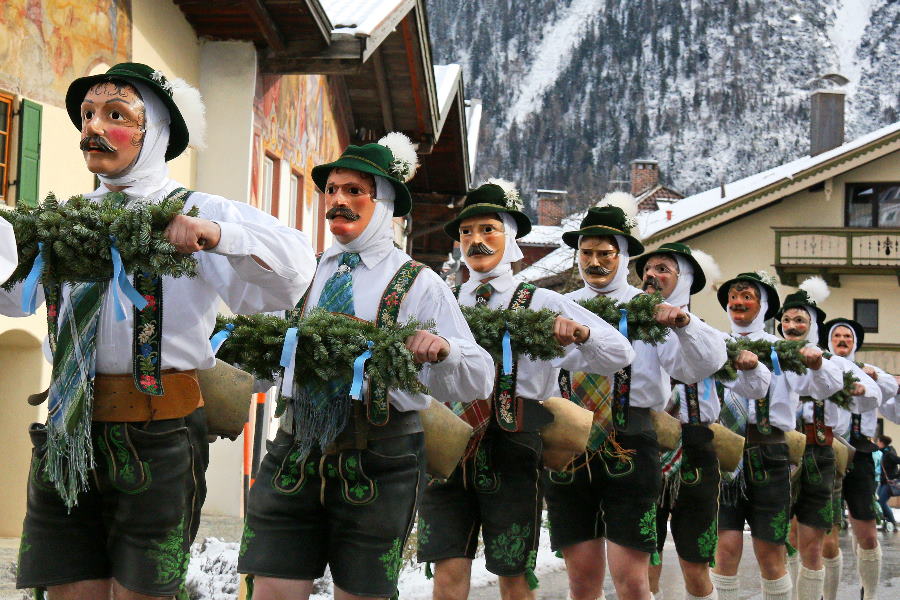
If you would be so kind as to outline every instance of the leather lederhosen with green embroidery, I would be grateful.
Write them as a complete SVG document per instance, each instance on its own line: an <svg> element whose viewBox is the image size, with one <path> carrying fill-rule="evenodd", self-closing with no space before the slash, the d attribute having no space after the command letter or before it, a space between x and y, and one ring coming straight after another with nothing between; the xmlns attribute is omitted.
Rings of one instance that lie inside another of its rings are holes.
<svg viewBox="0 0 900 600"><path fill-rule="evenodd" d="M468 403L454 402L450 407L457 415L473 427L473 434L465 454L466 459L473 456L492 419L502 430L513 432L521 431L523 417L520 413L516 395L517 361L514 360L511 375L502 375L502 366L498 365L496 369L494 392L490 403L485 400L477 400ZM517 287L508 306L510 310L527 309L532 301L537 286L522 281ZM456 286L453 291L457 300L461 286Z"/></svg>
<svg viewBox="0 0 900 600"><path fill-rule="evenodd" d="M771 434L772 430L769 413L770 403L770 395L771 391L767 390L766 394L763 398L755 399L754 404L756 420L756 427L759 433L765 435Z"/></svg>
<svg viewBox="0 0 900 600"><path fill-rule="evenodd" d="M415 260L409 260L402 265L393 276L386 287L381 297L376 315L375 323L379 328L396 324L401 304L421 271L428 266ZM386 425L390 418L390 411L387 390L373 382L369 389L366 401L366 417L368 422L373 425L380 426ZM298 318L305 313L309 293L308 289L292 312ZM280 405L275 417L281 416L284 411L284 405ZM320 254L316 263L322 258Z"/></svg>
<svg viewBox="0 0 900 600"><path fill-rule="evenodd" d="M149 272L134 272L133 284L138 293L147 300L147 304L143 310L133 307L133 330L132 353L133 378L136 389L145 394L156 396L164 395L161 373L162 364L163 290L161 275ZM58 329L58 316L61 297L61 284L44 285L45 300L47 307L48 340L52 352L55 352ZM184 200L185 206L192 191L180 186L167 195L166 199Z"/></svg>

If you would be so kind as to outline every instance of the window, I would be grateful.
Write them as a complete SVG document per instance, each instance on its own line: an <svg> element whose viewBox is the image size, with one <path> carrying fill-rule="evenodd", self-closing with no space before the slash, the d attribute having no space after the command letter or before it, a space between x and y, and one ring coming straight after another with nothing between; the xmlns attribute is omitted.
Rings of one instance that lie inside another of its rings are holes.
<svg viewBox="0 0 900 600"><path fill-rule="evenodd" d="M845 225L849 227L900 227L900 183L894 182L886 183L871 183L848 184L847 189Z"/></svg>
<svg viewBox="0 0 900 600"><path fill-rule="evenodd" d="M0 94L0 202L9 203L7 194L9 177L10 147L10 138L13 108L13 98L4 94Z"/></svg>
<svg viewBox="0 0 900 600"><path fill-rule="evenodd" d="M862 325L865 332L874 333L878 332L878 299L854 299L854 320Z"/></svg>
<svg viewBox="0 0 900 600"><path fill-rule="evenodd" d="M302 187L300 183L302 179L296 172L292 172L290 176L290 188L287 203L287 222L290 226L301 230L301 214L298 213L298 208L302 203Z"/></svg>
<svg viewBox="0 0 900 600"><path fill-rule="evenodd" d="M269 214L277 217L279 208L280 170L280 159L274 157L267 154L263 159L263 170L262 193L260 203L260 209Z"/></svg>

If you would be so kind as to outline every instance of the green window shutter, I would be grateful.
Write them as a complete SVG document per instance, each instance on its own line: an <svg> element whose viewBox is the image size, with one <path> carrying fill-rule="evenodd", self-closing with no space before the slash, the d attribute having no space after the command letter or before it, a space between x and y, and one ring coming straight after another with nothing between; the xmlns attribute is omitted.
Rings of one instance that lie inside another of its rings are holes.
<svg viewBox="0 0 900 600"><path fill-rule="evenodd" d="M38 202L42 111L42 106L37 103L23 99L20 106L20 128L17 189L17 200L31 206L36 206Z"/></svg>

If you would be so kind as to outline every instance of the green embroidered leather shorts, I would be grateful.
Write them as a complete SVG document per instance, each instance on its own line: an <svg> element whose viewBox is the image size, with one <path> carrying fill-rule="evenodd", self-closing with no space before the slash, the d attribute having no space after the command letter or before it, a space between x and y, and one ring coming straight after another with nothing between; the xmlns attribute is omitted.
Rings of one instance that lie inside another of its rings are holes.
<svg viewBox="0 0 900 600"><path fill-rule="evenodd" d="M752 537L777 544L782 544L786 542L790 518L791 493L790 480L790 467L787 443L773 443L771 444L751 444L745 447L742 471L744 494L740 494L734 504L721 503L719 510L719 530L732 530L743 531L745 521L749 524Z"/></svg>
<svg viewBox="0 0 900 600"><path fill-rule="evenodd" d="M509 577L522 575L534 566L540 530L540 517L542 506L541 463L542 441L537 432L506 432L492 427L481 441L473 457L459 465L448 480L432 480L426 488L419 513L418 562L435 562L450 558L475 558L480 529L483 537L487 570L496 575Z"/></svg>
<svg viewBox="0 0 900 600"><path fill-rule="evenodd" d="M717 543L718 503L720 476L719 463L711 443L700 447L683 446L681 467L678 474L677 493L673 502L670 486L664 489L657 511L657 551L662 553L668 529L671 528L678 556L685 561L696 563L709 563L714 561Z"/></svg>
<svg viewBox="0 0 900 600"><path fill-rule="evenodd" d="M391 598L397 591L397 582L403 559L403 551L413 523L420 487L424 485L424 434L420 433L369 441L366 450L350 450L325 455L315 449L304 462L290 433L280 429L274 440L267 442L267 453L260 466L248 502L246 523L239 553L238 572L282 579L313 580L321 577L328 564L336 586L350 594Z"/></svg>
<svg viewBox="0 0 900 600"><path fill-rule="evenodd" d="M800 523L820 530L829 531L832 526L832 502L835 474L835 461L834 452L831 446L806 445L800 467L801 471L792 487L792 513Z"/></svg>
<svg viewBox="0 0 900 600"><path fill-rule="evenodd" d="M20 548L17 588L47 587L85 580L114 578L129 590L150 596L173 596L183 585L189 559L189 548L198 524L201 505L205 494L204 471L206 464L205 416L201 413L178 419L154 421L145 424L92 422L92 439L95 468L88 473L88 489L77 496L77 505L69 511L44 473L46 428L38 423L31 426L30 435L34 446L29 476L27 509Z"/></svg>
<svg viewBox="0 0 900 600"><path fill-rule="evenodd" d="M876 520L875 506L873 500L876 492L874 460L871 453L857 450L854 456L851 468L844 478L843 489L843 497L847 504L848 511L854 519L865 521Z"/></svg>
<svg viewBox="0 0 900 600"><path fill-rule="evenodd" d="M587 455L580 456L569 471L545 473L547 507L550 524L551 546L554 550L563 549L574 544L603 537L617 544L651 554L656 552L656 508L661 486L659 447L654 430L648 430L635 435L617 434L615 439L622 448L635 451L630 459L624 461L610 455L608 442L585 462Z"/></svg>

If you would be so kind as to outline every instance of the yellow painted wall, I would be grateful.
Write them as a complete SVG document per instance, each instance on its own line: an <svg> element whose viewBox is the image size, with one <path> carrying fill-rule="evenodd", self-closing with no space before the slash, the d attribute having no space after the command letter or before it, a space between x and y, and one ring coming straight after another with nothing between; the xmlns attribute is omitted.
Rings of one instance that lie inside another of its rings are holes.
<svg viewBox="0 0 900 600"><path fill-rule="evenodd" d="M767 208L692 238L682 240L691 246L708 252L716 259L721 268L722 278L716 285L742 272L764 269L774 275L775 249L775 234L771 227L841 227L844 223L844 188L846 183L886 181L897 181L900 177L900 152L895 152L834 178L831 201L827 200L825 192L798 192ZM821 305L829 317L853 317L853 299L879 299L879 333L866 334L866 343L900 343L900 321L894 317L900 313L900 289L896 276L865 276L841 275L841 287L831 288L831 296ZM719 305L714 293L707 291L693 297L691 308L715 327L728 331L730 327L725 313ZM894 356L892 361L884 356L885 368L900 368ZM797 289L779 285L781 298Z"/></svg>
<svg viewBox="0 0 900 600"><path fill-rule="evenodd" d="M200 44L193 29L175 4L170 0L133 0L132 5L132 61L147 64L163 72L169 77L179 77L195 87L199 87L200 51ZM196 176L197 150L188 148L185 153L169 163L170 177L190 188L194 185Z"/></svg>

